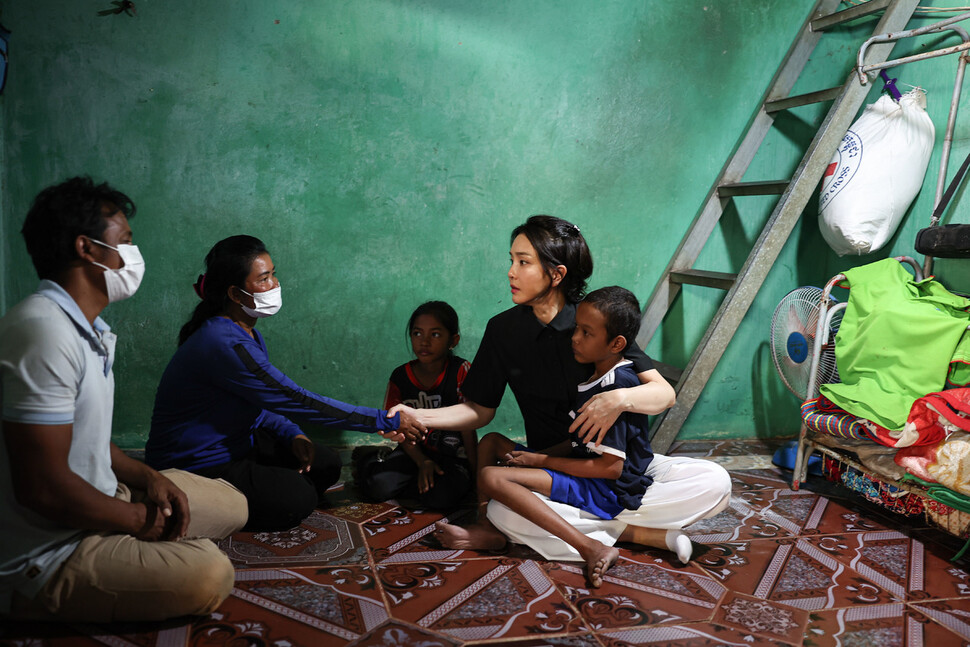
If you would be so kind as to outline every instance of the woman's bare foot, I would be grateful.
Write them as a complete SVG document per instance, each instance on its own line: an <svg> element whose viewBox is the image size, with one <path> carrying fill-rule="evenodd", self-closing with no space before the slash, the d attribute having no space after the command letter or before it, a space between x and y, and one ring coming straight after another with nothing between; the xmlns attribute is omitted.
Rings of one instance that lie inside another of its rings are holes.
<svg viewBox="0 0 970 647"><path fill-rule="evenodd" d="M497 550L503 548L507 542L507 538L490 523L486 521L480 521L466 527L449 524L443 521L436 521L435 536L444 547L463 550Z"/></svg>
<svg viewBox="0 0 970 647"><path fill-rule="evenodd" d="M617 561L619 554L618 549L596 542L600 545L594 548L586 558L587 570L588 578L593 588L599 588L602 584L604 575Z"/></svg>

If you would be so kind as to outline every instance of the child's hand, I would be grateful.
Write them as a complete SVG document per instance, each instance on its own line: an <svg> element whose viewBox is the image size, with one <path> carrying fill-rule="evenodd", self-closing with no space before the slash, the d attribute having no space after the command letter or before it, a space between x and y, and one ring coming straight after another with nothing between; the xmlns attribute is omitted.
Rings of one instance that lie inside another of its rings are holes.
<svg viewBox="0 0 970 647"><path fill-rule="evenodd" d="M514 450L505 454L504 459L506 465L516 467L536 467L540 466L546 455L535 452Z"/></svg>
<svg viewBox="0 0 970 647"><path fill-rule="evenodd" d="M432 459L425 459L422 463L419 469L418 480L418 490L421 495L433 488L434 484L434 474L443 475L443 471Z"/></svg>

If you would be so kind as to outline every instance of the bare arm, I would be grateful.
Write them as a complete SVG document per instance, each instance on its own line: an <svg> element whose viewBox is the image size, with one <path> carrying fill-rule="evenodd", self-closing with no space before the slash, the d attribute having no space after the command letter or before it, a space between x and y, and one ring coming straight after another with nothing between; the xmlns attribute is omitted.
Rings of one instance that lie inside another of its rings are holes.
<svg viewBox="0 0 970 647"><path fill-rule="evenodd" d="M444 473L440 466L431 458L423 452L421 448L414 443L406 442L399 445L407 455L414 461L418 468L417 481L418 492L423 494L429 491L434 487L435 477Z"/></svg>
<svg viewBox="0 0 970 647"><path fill-rule="evenodd" d="M433 409L415 409L402 404L396 405L388 413L392 415L400 411L405 412L415 419L424 433L429 428L433 428L460 431L471 431L485 426L494 419L495 409L482 406L472 402L468 401L459 404Z"/></svg>
<svg viewBox="0 0 970 647"><path fill-rule="evenodd" d="M419 468L425 460L429 460L428 456L424 453L420 447L414 444L406 442L399 443L399 445L402 449L412 460Z"/></svg>
<svg viewBox="0 0 970 647"><path fill-rule="evenodd" d="M463 443L470 468L471 474L473 475L477 474L478 458L477 453L478 441L477 430L461 431Z"/></svg>
<svg viewBox="0 0 970 647"><path fill-rule="evenodd" d="M111 449L114 470L119 477L136 487L145 487L153 503L130 503L101 492L70 469L68 459L74 425L38 425L3 421L3 434L10 461L11 475L16 501L32 511L65 526L81 529L121 532L146 540L175 539L184 534L184 527L164 516L156 497L167 501L176 492L185 495L166 478L150 468L126 456L112 444ZM188 507L185 503L186 523Z"/></svg>
<svg viewBox="0 0 970 647"><path fill-rule="evenodd" d="M578 433L582 442L593 442L598 446L620 414L626 411L643 414L654 415L662 412L675 404L675 391L655 368L638 374L641 385L633 387L615 389L594 395L579 409L577 417L570 426L570 431Z"/></svg>
<svg viewBox="0 0 970 647"><path fill-rule="evenodd" d="M592 478L617 479L622 473L623 461L621 457L611 454L605 454L588 458L575 458L559 456L552 456L547 454L521 451L513 451L508 456L507 465L515 467L533 467L550 469L577 477Z"/></svg>

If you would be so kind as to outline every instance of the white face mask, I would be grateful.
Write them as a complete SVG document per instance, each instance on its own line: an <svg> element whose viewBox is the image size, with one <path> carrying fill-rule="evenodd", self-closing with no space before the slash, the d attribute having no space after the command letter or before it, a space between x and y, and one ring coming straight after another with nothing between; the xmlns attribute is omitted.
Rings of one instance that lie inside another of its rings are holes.
<svg viewBox="0 0 970 647"><path fill-rule="evenodd" d="M109 303L116 302L130 297L137 291L145 271L145 264L137 246L132 244L119 244L116 248L92 238L92 242L117 252L120 256L123 263L122 267L118 269L112 269L102 264L92 261L93 264L104 269L104 275Z"/></svg>
<svg viewBox="0 0 970 647"><path fill-rule="evenodd" d="M251 308L243 304L240 304L245 313L251 317L260 318L268 317L274 315L280 310L282 302L281 291L281 285L275 288L267 291L250 294L240 288L240 291L254 299L255 308Z"/></svg>

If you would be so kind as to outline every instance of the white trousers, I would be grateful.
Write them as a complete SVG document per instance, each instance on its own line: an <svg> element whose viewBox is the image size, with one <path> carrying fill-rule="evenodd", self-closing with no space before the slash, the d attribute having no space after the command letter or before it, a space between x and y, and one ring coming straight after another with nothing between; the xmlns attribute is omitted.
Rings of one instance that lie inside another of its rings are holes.
<svg viewBox="0 0 970 647"><path fill-rule="evenodd" d="M534 494L580 532L608 546L613 546L628 524L657 529L679 529L697 521L717 514L727 508L731 494L731 478L721 465L701 459L655 455L646 472L655 479L646 492L638 510L625 510L612 520L604 520L592 514L562 503L556 502L541 494ZM513 542L527 545L548 560L561 561L581 561L578 551L564 541L519 515L500 502L493 500L487 506L487 519Z"/></svg>

